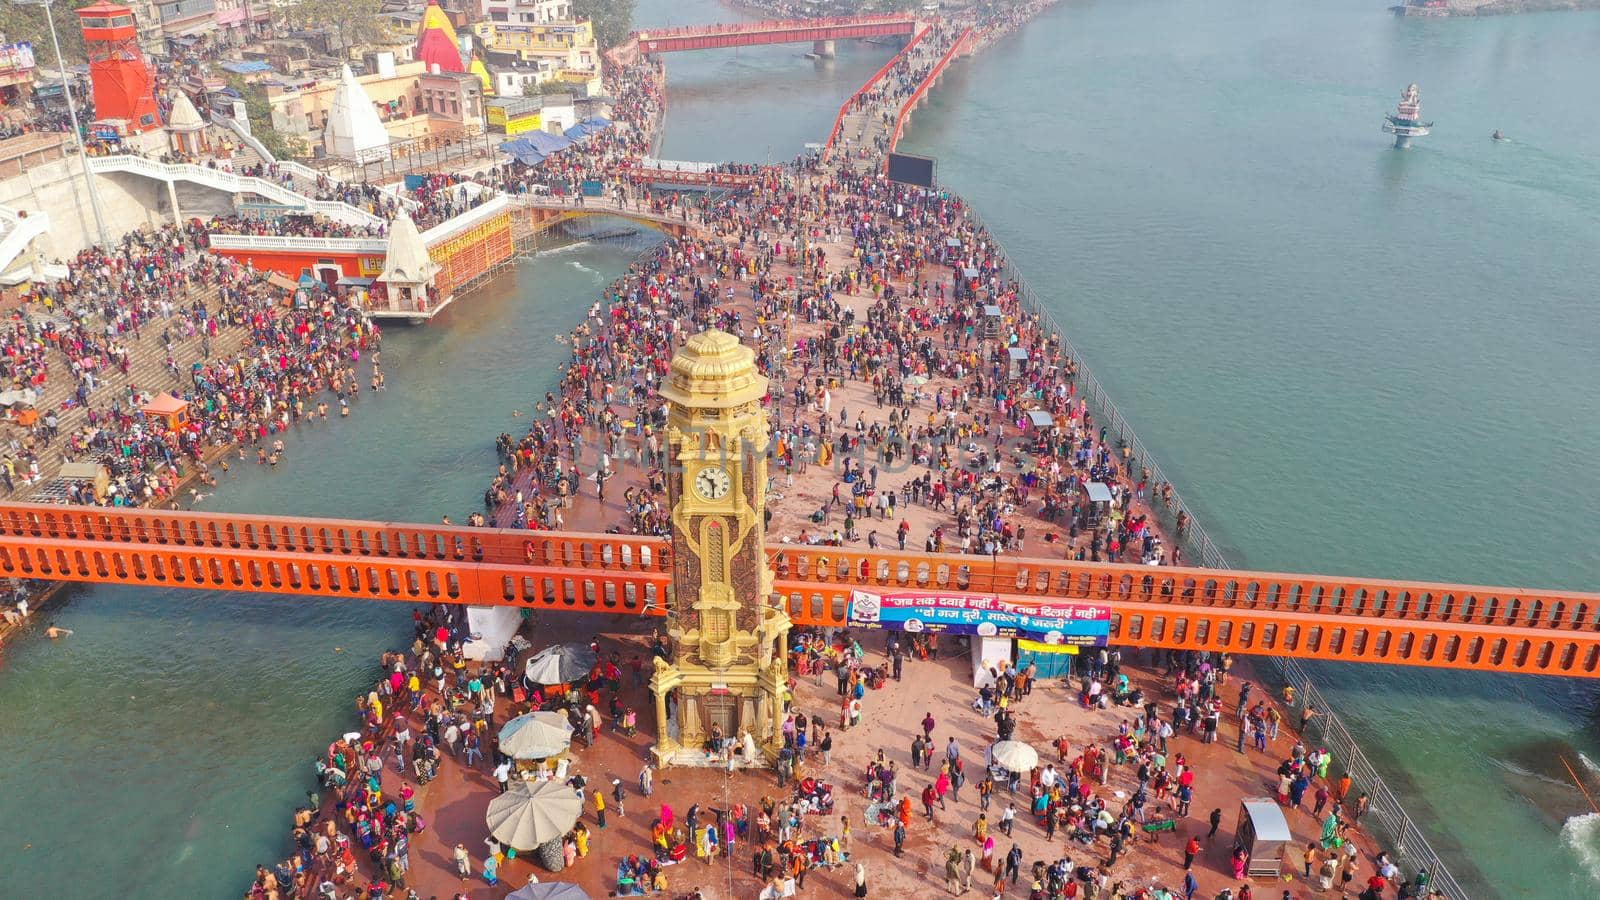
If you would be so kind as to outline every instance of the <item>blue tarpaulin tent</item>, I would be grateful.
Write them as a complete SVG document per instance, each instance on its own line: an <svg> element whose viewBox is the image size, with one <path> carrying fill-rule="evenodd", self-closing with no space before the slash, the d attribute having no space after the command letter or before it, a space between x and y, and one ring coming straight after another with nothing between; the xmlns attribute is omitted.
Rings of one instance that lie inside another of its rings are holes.
<svg viewBox="0 0 1600 900"><path fill-rule="evenodd" d="M510 155L522 164L529 166L536 166L544 160L547 155L534 149L526 142L520 139L503 143L498 147L501 151Z"/></svg>
<svg viewBox="0 0 1600 900"><path fill-rule="evenodd" d="M526 141L536 150L547 155L554 153L572 146L573 141L561 135L550 134L545 132L536 131L527 133L517 140Z"/></svg>
<svg viewBox="0 0 1600 900"><path fill-rule="evenodd" d="M229 72L237 74L254 74L272 71L271 65L265 61L253 60L227 61L220 64L223 69Z"/></svg>
<svg viewBox="0 0 1600 900"><path fill-rule="evenodd" d="M590 116L564 132L568 138L578 139L587 137L612 125L611 121L599 116Z"/></svg>
<svg viewBox="0 0 1600 900"><path fill-rule="evenodd" d="M573 141L563 136L537 132L530 132L512 141L505 142L500 145L500 150L509 154L525 165L536 165L549 155L572 146Z"/></svg>

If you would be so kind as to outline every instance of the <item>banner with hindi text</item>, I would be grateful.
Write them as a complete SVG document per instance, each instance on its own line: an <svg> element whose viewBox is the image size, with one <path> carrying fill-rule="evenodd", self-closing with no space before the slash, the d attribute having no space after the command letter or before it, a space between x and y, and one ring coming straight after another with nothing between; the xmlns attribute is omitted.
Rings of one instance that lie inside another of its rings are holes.
<svg viewBox="0 0 1600 900"><path fill-rule="evenodd" d="M1108 606L1090 603L1021 603L990 596L928 591L904 591L874 592L854 590L848 620L852 627L879 628L917 633L934 632L1000 637L1021 637L1052 645L1106 646L1110 631L1110 611Z"/></svg>

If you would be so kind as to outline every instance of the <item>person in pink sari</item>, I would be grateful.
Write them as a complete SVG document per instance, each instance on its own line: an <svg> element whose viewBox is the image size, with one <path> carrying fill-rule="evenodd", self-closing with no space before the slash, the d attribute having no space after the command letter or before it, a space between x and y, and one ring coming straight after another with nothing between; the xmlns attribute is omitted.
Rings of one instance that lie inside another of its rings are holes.
<svg viewBox="0 0 1600 900"><path fill-rule="evenodd" d="M1244 880L1249 858L1248 854L1243 847L1236 847L1233 851L1231 859L1233 878L1236 880Z"/></svg>

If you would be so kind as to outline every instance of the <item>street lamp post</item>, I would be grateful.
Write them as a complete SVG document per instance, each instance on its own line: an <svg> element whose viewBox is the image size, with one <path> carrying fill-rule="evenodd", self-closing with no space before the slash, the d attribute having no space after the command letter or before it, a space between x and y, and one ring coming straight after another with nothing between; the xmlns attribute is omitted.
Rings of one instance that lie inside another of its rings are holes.
<svg viewBox="0 0 1600 900"><path fill-rule="evenodd" d="M93 174L89 166L87 153L77 115L76 107L53 19L51 0L32 0L35 4L44 7L58 69L61 75L71 126L78 151L92 210L95 220L100 243L109 245L110 239Z"/></svg>

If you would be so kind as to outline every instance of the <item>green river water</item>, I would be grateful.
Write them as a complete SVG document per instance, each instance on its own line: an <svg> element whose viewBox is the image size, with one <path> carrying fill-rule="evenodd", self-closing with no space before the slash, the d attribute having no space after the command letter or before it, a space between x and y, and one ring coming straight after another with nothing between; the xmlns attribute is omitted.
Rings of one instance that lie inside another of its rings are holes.
<svg viewBox="0 0 1600 900"><path fill-rule="evenodd" d="M913 123L904 149L938 157L940 182L975 203L1233 561L1255 567L1592 589L1600 585L1600 478L1588 460L1600 443L1599 340L1600 106L1586 99L1600 79L1600 15L1566 13L1478 20L1394 21L1377 2L1124 1L1064 4L949 74ZM283 598L94 587L47 617L77 632L69 641L20 640L0 655L0 896L233 897L256 865L282 853L288 812L310 783L307 761L350 722L350 700L406 626L404 608ZM351 419L297 432L278 470L244 464L202 508L422 520L471 509L494 467L493 438L550 385L564 333L645 239L544 253L422 329L392 328L383 349L390 390L365 396ZM1586 816L1557 759L1600 760L1596 693L1585 683L1330 665L1318 671L1347 721L1474 896L1572 897L1600 892L1600 816ZM800 46L672 56L665 158L783 160L825 137L839 103L893 52L889 47L841 44L837 61L810 62ZM1436 131L1407 153L1393 152L1377 126L1411 80ZM732 18L714 0L640 0L641 27Z"/></svg>

